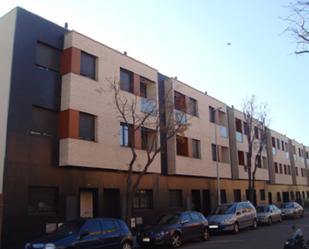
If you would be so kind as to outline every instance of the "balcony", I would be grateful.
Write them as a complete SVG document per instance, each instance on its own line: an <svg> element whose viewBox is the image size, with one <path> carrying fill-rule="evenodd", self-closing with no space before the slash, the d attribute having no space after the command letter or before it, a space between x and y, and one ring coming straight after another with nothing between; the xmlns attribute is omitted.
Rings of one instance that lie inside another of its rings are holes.
<svg viewBox="0 0 309 249"><path fill-rule="evenodd" d="M228 138L228 132L226 127L222 126L220 126L220 133L221 137L226 138Z"/></svg>
<svg viewBox="0 0 309 249"><path fill-rule="evenodd" d="M179 110L174 110L175 119L176 123L181 124L187 124L187 117L186 113L183 112Z"/></svg>
<svg viewBox="0 0 309 249"><path fill-rule="evenodd" d="M157 108L156 107L156 102L152 100L145 98L142 97L141 100L141 112L148 113L152 115L156 115Z"/></svg>
<svg viewBox="0 0 309 249"><path fill-rule="evenodd" d="M240 143L243 143L243 134L239 132L236 132L236 141Z"/></svg>

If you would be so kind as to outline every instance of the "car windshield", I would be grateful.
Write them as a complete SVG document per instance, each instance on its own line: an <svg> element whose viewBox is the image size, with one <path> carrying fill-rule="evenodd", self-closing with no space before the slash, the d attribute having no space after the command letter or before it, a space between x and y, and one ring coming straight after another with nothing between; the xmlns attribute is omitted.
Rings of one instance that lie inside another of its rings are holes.
<svg viewBox="0 0 309 249"><path fill-rule="evenodd" d="M159 218L157 224L162 225L167 225L175 223L179 220L179 215L175 214L171 214L167 215L164 215Z"/></svg>
<svg viewBox="0 0 309 249"><path fill-rule="evenodd" d="M85 220L81 220L83 219L79 220L78 220L66 222L59 227L56 231L57 234L66 235L73 234L75 232L79 231L79 230L83 225L85 222Z"/></svg>
<svg viewBox="0 0 309 249"><path fill-rule="evenodd" d="M256 209L258 213L270 212L269 211L269 207L265 206L258 206Z"/></svg>
<svg viewBox="0 0 309 249"><path fill-rule="evenodd" d="M214 214L219 215L227 214L231 214L235 213L236 208L235 208L236 206L232 204L226 204L228 205L224 205L218 206L214 213Z"/></svg>
<svg viewBox="0 0 309 249"><path fill-rule="evenodd" d="M281 203L281 208L293 208L294 207L293 203L283 203L282 205Z"/></svg>

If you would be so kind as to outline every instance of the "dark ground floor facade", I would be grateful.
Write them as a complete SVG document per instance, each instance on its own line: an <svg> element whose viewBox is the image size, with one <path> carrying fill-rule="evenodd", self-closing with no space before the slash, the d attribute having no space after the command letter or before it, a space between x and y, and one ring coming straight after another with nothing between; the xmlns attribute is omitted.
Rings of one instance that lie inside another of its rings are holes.
<svg viewBox="0 0 309 249"><path fill-rule="evenodd" d="M25 242L41 235L45 232L54 229L59 223L80 217L110 217L121 218L125 217L126 189L126 172L112 172L71 167L59 167L48 170L39 169L26 177L22 177L22 172L18 173L19 184L7 184L7 194L4 199L3 228L2 238L3 248L22 248ZM150 223L158 216L163 213L182 210L196 210L208 215L215 207L217 203L217 180L212 178L204 178L184 176L165 176L157 174L149 174L144 177L134 200L134 208L132 224L133 230ZM256 196L257 204L262 204L270 202L274 203L290 200L300 200L308 198L309 188L305 186L301 187L280 185L269 185L263 181L257 181L256 186ZM221 179L221 202L233 202L247 199L247 180L239 180ZM278 192L280 192L281 199L278 199ZM28 179L23 181L20 179Z"/></svg>

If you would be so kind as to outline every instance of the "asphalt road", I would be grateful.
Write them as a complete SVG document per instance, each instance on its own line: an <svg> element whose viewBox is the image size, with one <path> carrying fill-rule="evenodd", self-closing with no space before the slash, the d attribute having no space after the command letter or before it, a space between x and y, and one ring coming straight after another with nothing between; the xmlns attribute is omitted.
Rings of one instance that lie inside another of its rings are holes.
<svg viewBox="0 0 309 249"><path fill-rule="evenodd" d="M186 243L180 249L226 249L230 248L233 249L282 249L285 241L292 233L292 227L294 223L297 228L301 228L303 231L305 240L309 240L309 212L306 212L305 217L299 219L285 220L281 223L276 223L270 226L259 226L257 230L248 229L244 230L237 234L218 234L212 235L209 241L205 242L196 241Z"/></svg>

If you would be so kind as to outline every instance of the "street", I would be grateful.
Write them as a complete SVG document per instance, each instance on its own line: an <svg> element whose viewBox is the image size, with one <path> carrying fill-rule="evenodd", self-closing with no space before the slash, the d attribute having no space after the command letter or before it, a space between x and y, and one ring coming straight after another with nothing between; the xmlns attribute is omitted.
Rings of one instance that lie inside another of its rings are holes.
<svg viewBox="0 0 309 249"><path fill-rule="evenodd" d="M301 228L303 231L305 240L309 240L309 213L307 212L304 218L288 220L285 220L281 223L276 223L271 226L263 225L264 226L259 226L257 230L253 230L249 229L241 231L239 234L213 234L208 242L203 242L189 242L185 244L180 248L184 249L200 249L204 248L211 249L223 249L227 248L238 249L279 249L283 248L284 243L286 239L290 236L292 232L292 227L294 223L297 228Z"/></svg>

